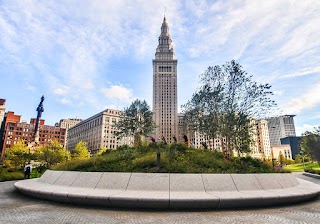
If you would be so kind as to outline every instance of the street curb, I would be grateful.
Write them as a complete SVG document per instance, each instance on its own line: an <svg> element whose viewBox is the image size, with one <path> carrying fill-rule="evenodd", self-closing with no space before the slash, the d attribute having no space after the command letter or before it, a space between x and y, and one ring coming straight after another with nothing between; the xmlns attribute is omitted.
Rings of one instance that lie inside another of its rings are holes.
<svg viewBox="0 0 320 224"><path fill-rule="evenodd" d="M304 172L303 175L314 178L319 179L320 179L320 175L307 172Z"/></svg>

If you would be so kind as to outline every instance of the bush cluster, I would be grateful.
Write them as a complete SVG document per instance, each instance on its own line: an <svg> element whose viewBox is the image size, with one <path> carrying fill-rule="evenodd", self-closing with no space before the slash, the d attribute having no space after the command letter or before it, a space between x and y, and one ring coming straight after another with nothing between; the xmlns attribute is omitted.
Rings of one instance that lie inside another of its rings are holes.
<svg viewBox="0 0 320 224"><path fill-rule="evenodd" d="M260 160L249 157L239 157L227 158L220 152L214 150L204 149L198 149L187 147L183 144L180 143L169 145L159 144L144 145L137 147L130 147L125 145L120 147L116 150L110 150L103 154L94 156L89 159L72 160L55 166L52 168L57 170L86 171L125 172L142 172L187 173L263 173L274 172L271 165ZM161 165L159 170L157 166L157 153L160 152L161 158Z"/></svg>
<svg viewBox="0 0 320 224"><path fill-rule="evenodd" d="M20 180L24 178L24 174L23 171L18 171L10 169L2 169L2 171L0 173L0 182L5 181L16 180Z"/></svg>

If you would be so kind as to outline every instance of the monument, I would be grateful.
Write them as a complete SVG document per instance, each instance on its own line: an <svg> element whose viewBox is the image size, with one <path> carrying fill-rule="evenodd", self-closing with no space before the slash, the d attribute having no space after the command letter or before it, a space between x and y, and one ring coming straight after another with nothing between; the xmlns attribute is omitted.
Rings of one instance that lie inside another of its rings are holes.
<svg viewBox="0 0 320 224"><path fill-rule="evenodd" d="M38 113L37 112L37 117L35 126L32 138L32 140L28 145L29 150L30 152L34 152L37 147L38 145L39 147L39 140L40 136L39 135L40 123L42 112L44 112L43 102L44 102L45 97L43 96L42 95L41 100L36 110Z"/></svg>
<svg viewBox="0 0 320 224"><path fill-rule="evenodd" d="M43 112L44 112L43 102L45 98L44 97L43 95L41 98L41 100L38 106L36 111L38 112L37 114L36 125L34 130L33 139L33 140L37 146L39 143L39 131L40 121L42 113Z"/></svg>

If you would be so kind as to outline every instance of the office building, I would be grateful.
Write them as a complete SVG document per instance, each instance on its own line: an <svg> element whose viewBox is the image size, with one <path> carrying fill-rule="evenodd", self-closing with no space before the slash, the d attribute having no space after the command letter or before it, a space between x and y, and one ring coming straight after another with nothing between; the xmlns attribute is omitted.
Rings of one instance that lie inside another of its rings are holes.
<svg viewBox="0 0 320 224"><path fill-rule="evenodd" d="M154 115L153 119L157 127L154 134L156 139L161 139L163 135L169 144L173 142L172 135L178 136L178 122L177 87L177 61L175 58L174 51L167 21L165 16L161 28L161 33L158 40L158 46L156 49L155 58L153 61L153 111Z"/></svg>
<svg viewBox="0 0 320 224"><path fill-rule="evenodd" d="M273 158L272 157L271 149L270 144L270 140L269 133L268 124L267 120L263 120L263 119L261 120L256 120L256 133L257 139L256 137L257 142L258 152L261 154L262 158L269 159Z"/></svg>
<svg viewBox="0 0 320 224"><path fill-rule="evenodd" d="M70 119L71 118L67 119L61 119L59 123L56 124L57 127L64 128L66 129L65 141L64 145L67 146L67 139L68 131L69 129L82 121L82 119L78 119L76 118Z"/></svg>
<svg viewBox="0 0 320 224"><path fill-rule="evenodd" d="M271 146L276 145L281 145L281 140L279 139L291 136L296 136L294 121L294 119L293 119L295 115L282 115L284 116L273 117L266 119L268 121L268 125L270 140L270 144Z"/></svg>
<svg viewBox="0 0 320 224"><path fill-rule="evenodd" d="M300 141L301 137L294 136L290 136L290 137L281 138L280 141L281 139L281 145L290 145L290 146L292 153L292 158L295 159L298 154L299 156L300 150L301 152Z"/></svg>
<svg viewBox="0 0 320 224"><path fill-rule="evenodd" d="M120 118L121 111L111 109L107 109L89 118L84 120L72 127L68 130L67 143L67 149L71 151L80 140L86 142L88 149L91 154L95 154L104 146L110 149L115 149L124 144L131 145L133 144L133 137L127 137L118 139L115 133L117 130L115 126Z"/></svg>
<svg viewBox="0 0 320 224"><path fill-rule="evenodd" d="M277 146L271 146L272 156L273 159L279 160L280 152L284 157L284 158L288 159L292 159L292 155L290 145L281 145Z"/></svg>

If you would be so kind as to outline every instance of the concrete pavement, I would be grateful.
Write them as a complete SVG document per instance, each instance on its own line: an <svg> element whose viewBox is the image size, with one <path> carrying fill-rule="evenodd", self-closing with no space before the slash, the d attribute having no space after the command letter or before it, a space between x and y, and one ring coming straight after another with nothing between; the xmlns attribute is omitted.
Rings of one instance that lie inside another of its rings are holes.
<svg viewBox="0 0 320 224"><path fill-rule="evenodd" d="M89 223L133 223L147 224L154 223L177 223L186 224L190 223L194 224L211 223L222 223L226 224L233 223L293 223L319 223L320 217L320 196L315 200L305 203L289 206L284 206L271 208L236 210L205 211L201 212L175 211L160 212L151 210L145 211L115 210L86 206L71 205L36 199L24 195L18 192L13 186L13 182L2 182L0 185L0 223L13 224L27 223L40 224L58 224L62 223L66 224ZM298 173L296 176L305 180L310 181L320 186L320 180L310 178Z"/></svg>

